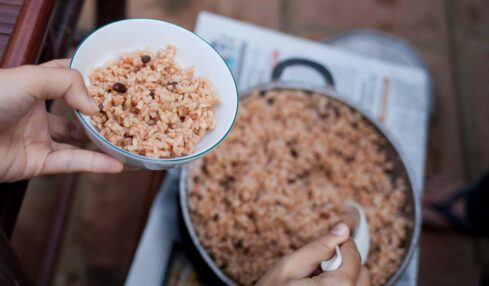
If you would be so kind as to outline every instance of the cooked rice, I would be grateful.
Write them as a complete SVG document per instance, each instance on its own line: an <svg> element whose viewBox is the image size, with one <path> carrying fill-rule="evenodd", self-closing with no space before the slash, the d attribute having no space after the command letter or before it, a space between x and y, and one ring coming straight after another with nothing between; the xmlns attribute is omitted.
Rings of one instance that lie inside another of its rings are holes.
<svg viewBox="0 0 489 286"><path fill-rule="evenodd" d="M216 125L213 107L219 103L219 99L216 95L209 81L201 77L194 77L194 67L184 69L177 64L174 59L176 51L174 46L169 45L166 49L154 53L150 50L138 51L128 54L124 54L118 59L94 70L89 76L90 81L89 92L102 110L92 117L92 123L104 137L112 143L126 150L145 156L159 158L166 158L189 155L195 145L201 140L208 130L212 130Z"/></svg>
<svg viewBox="0 0 489 286"><path fill-rule="evenodd" d="M355 111L338 102L318 94L312 94L294 90L273 90L265 93L256 92L241 101L240 112L235 126L228 138L217 150L191 165L189 171L189 205L192 221L200 241L219 267L240 285L252 285L280 258L325 233L338 222L347 220L347 215L342 205L345 201L356 201L364 207L369 225L371 238L371 247L366 266L370 270L372 285L383 285L398 268L405 253L403 244L411 224L404 214L407 187L404 177L391 175L393 163L388 161L384 151L386 143L379 133Z"/></svg>

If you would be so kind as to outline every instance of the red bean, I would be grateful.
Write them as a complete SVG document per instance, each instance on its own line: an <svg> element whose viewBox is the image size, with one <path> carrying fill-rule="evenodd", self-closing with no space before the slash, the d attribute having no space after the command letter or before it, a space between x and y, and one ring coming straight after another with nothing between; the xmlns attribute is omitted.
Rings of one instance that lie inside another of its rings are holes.
<svg viewBox="0 0 489 286"><path fill-rule="evenodd" d="M127 91L127 87L123 84L119 82L115 83L114 84L111 88L117 92L121 93L125 93Z"/></svg>
<svg viewBox="0 0 489 286"><path fill-rule="evenodd" d="M145 64L148 63L151 59L152 58L148 55L144 55L141 57L141 61Z"/></svg>

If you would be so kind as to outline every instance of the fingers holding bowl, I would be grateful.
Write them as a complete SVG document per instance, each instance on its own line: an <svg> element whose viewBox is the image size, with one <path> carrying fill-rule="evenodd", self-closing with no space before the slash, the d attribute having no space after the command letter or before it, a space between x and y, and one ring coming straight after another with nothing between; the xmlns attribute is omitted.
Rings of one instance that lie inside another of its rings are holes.
<svg viewBox="0 0 489 286"><path fill-rule="evenodd" d="M87 142L88 138L85 133L80 123L76 120L69 120L63 117L52 114L48 114L48 124L51 136L55 140L61 142L75 143L83 142Z"/></svg>

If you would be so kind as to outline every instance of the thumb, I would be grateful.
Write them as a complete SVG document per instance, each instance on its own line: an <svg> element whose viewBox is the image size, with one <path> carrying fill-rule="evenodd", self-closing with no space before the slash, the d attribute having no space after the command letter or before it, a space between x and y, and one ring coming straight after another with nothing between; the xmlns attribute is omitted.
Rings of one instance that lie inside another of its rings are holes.
<svg viewBox="0 0 489 286"><path fill-rule="evenodd" d="M80 73L76 70L50 66L22 66L11 70L12 74L12 80L18 84L17 86L24 90L23 94L32 100L39 100L63 98L68 105L88 115L92 115L98 111L97 105L88 93L86 86Z"/></svg>
<svg viewBox="0 0 489 286"><path fill-rule="evenodd" d="M313 278L320 285L356 285L359 274L361 267L361 262L360 255L356 246L355 242L350 238L348 241L342 244L340 250L342 254L343 258L343 262L339 269L335 271L329 272L324 272L317 276Z"/></svg>
<svg viewBox="0 0 489 286"><path fill-rule="evenodd" d="M289 273L291 279L300 279L308 276L316 270L321 261L329 259L334 255L336 246L348 240L349 236L349 230L347 225L343 223L340 223L333 228L329 233L317 239L297 250L287 257L285 263L287 268L286 273Z"/></svg>

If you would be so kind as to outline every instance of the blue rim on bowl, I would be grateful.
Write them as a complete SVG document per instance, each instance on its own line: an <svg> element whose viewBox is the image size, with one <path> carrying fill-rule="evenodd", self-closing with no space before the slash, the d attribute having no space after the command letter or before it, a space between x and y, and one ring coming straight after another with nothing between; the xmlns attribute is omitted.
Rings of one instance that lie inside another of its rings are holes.
<svg viewBox="0 0 489 286"><path fill-rule="evenodd" d="M125 155L134 158L132 159L142 160L155 163L160 162L176 162L190 160L194 158L202 156L216 148L228 135L235 123L237 117L239 106L239 96L236 81L234 76L222 57L220 55L205 39L191 31L179 25L161 20L145 18L131 18L112 22L101 27L89 34L80 44L75 50L71 58L69 66L71 68L74 59L78 51L93 34L114 24L127 21L153 21L160 22L174 26L192 34L198 37L212 49L227 68L230 74L234 84L236 96L236 107L234 117L232 122L225 134L212 146L200 152L181 157L164 159L165 158L152 158L130 152L112 143L100 134L92 124L86 121L86 120L79 110L75 110L76 115L82 124L86 126L96 137L109 144L109 146Z"/></svg>

